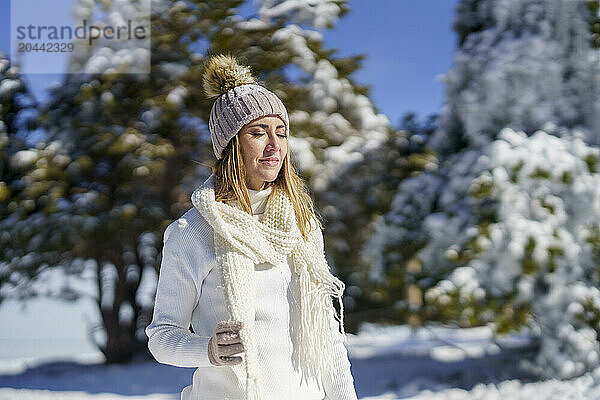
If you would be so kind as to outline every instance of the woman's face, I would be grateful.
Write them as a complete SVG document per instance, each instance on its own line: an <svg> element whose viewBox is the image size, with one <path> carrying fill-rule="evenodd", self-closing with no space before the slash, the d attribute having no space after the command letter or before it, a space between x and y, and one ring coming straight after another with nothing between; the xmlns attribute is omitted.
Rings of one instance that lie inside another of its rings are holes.
<svg viewBox="0 0 600 400"><path fill-rule="evenodd" d="M242 157L246 173L246 184L250 189L257 190L262 190L265 181L275 181L281 168L288 149L287 144L287 135L284 122L277 116L266 116L255 120L245 125L238 133Z"/></svg>

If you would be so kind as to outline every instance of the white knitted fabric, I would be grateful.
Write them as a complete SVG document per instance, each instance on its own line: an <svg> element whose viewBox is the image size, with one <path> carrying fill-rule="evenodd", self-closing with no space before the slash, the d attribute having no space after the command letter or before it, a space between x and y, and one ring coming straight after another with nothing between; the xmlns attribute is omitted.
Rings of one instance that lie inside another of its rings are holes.
<svg viewBox="0 0 600 400"><path fill-rule="evenodd" d="M232 319L243 322L244 326L239 335L245 349L246 383L246 400L261 400L256 339L254 333L255 311L254 264L267 263L282 265L290 255L293 262L293 278L298 280L300 291L299 327L294 333L298 349L295 360L305 379L319 379L324 372L330 372L333 368L334 355L330 321L335 312L331 299L332 295L338 299L340 304L339 321L344 335L342 297L345 284L330 273L323 251L322 235L316 224L310 232L308 240L304 240L298 227L292 203L284 192L277 190L269 197L261 222L243 210L237 201L231 205L215 201L214 181L214 174L192 194L192 203L214 230L215 258L222 271L227 303Z"/></svg>
<svg viewBox="0 0 600 400"><path fill-rule="evenodd" d="M272 191L273 187L271 186L266 189L260 190L255 190L248 188L252 211L254 216L261 221L263 220L264 213L266 209L267 200Z"/></svg>
<svg viewBox="0 0 600 400"><path fill-rule="evenodd" d="M191 384L181 390L181 400L241 400L245 398L246 369L244 363L232 366L213 366L208 358L208 343L218 322L231 318L226 302L221 268L217 267L214 251L214 231L194 206L173 222L164 231L162 256L152 321L146 329L149 350L158 362L179 367L196 368ZM291 363L298 346L291 334L299 324L299 315L292 312L299 298L298 280L292 281L292 260L289 256L287 262L276 266L267 263L255 265L256 285L256 310L255 333L259 350L262 400L356 400L357 398L344 338L339 329L339 321L331 316L331 333L334 337L334 366L330 374L325 374L320 382L301 383L301 374ZM250 189L249 194L255 219L262 219L270 189L255 191Z"/></svg>

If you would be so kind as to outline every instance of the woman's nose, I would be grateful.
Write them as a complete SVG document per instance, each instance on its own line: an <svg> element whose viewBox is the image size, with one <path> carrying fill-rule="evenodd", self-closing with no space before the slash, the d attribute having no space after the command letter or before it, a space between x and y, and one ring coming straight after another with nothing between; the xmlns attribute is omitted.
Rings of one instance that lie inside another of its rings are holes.
<svg viewBox="0 0 600 400"><path fill-rule="evenodd" d="M269 140L267 146L268 147L269 147L275 151L278 151L279 149L279 145L276 134L272 134L274 135L269 135Z"/></svg>

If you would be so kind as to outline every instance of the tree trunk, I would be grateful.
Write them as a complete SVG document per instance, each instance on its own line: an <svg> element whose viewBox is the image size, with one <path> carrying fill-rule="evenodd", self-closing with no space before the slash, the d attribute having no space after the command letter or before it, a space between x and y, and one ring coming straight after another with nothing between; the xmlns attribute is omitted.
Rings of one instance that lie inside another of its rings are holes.
<svg viewBox="0 0 600 400"><path fill-rule="evenodd" d="M123 250L112 250L108 256L109 263L115 266L117 275L109 278L111 284L107 285L107 280L102 275L102 268L110 267L108 263L104 262L98 264L97 277L99 294L97 305L101 315L103 328L106 335L106 344L96 344L104 355L107 364L124 363L140 359L147 360L153 358L147 347L147 338L143 330L147 324L149 311L141 307L136 300L136 293L142 277L143 267L136 265L140 272L135 280L127 282L127 266L122 258ZM120 318L119 312L123 306L129 304L133 313L131 319ZM108 308L102 301L107 295L113 299ZM140 256L136 253L136 259Z"/></svg>

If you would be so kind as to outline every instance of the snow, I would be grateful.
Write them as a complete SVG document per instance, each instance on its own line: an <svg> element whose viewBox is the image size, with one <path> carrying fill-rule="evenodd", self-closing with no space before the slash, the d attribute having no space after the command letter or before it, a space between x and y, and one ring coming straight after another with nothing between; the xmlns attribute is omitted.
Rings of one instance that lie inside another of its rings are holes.
<svg viewBox="0 0 600 400"><path fill-rule="evenodd" d="M306 23L317 28L326 28L329 24L333 24L338 20L341 9L338 1L333 0L259 0L260 7L259 12L262 19L270 20L282 15L294 15L298 23Z"/></svg>
<svg viewBox="0 0 600 400"><path fill-rule="evenodd" d="M479 358L487 354L498 354L501 348L505 350L525 346L532 344L532 339L527 336L514 334L509 337L494 339L492 330L488 327L478 327L466 329L459 329L441 326L423 327L415 330L408 325L394 326L380 326L376 324L363 323L359 335L348 335L347 342L349 355L353 359L371 358L383 355L408 356L429 356L441 362L450 362L461 361L471 358Z"/></svg>
<svg viewBox="0 0 600 400"><path fill-rule="evenodd" d="M531 371L549 378L572 378L596 369L600 355L597 330L600 311L598 256L600 232L600 173L599 169L600 96L599 49L590 46L590 10L583 1L543 0L463 0L458 3L454 27L460 38L452 69L443 78L447 86L447 104L442 108L437 130L427 144L436 152L438 168L401 181L393 200L391 210L376 221L374 233L361 252L371 262L370 279L381 282L391 278L384 266L407 260L402 248L418 244L418 250L408 256L417 259L428 280L437 284L432 288L423 283L427 304L463 326L495 320L507 330L524 325L541 333L540 351L529 366Z"/></svg>
<svg viewBox="0 0 600 400"><path fill-rule="evenodd" d="M316 191L324 190L330 181L338 176L347 168L362 160L365 152L379 147L387 138L390 122L386 116L376 112L372 103L366 96L357 93L348 79L340 76L336 67L328 59L320 59L311 47L311 42L322 42L322 34L314 30L304 29L296 24L289 24L276 31L272 37L272 42L288 47L293 54L292 63L312 77L307 85L311 110L293 113L290 117L292 123L298 127L303 122L310 121L310 126L317 126L319 130L319 139L311 142L306 141L298 144L295 154L304 173L312 178L311 186ZM281 2L262 0L263 12L267 6L274 7L294 7L296 2L286 1ZM331 6L329 0L322 0L305 4L305 11L309 12L322 7L327 8Z"/></svg>
<svg viewBox="0 0 600 400"><path fill-rule="evenodd" d="M24 169L30 166L38 159L39 155L36 150L21 150L14 154L10 161L13 168L18 169Z"/></svg>
<svg viewBox="0 0 600 400"><path fill-rule="evenodd" d="M532 322L532 331L543 334L537 366L545 366L546 372L563 377L583 376L566 381L553 379L536 382L516 364L534 357L517 353L535 343L527 334L496 338L489 327L465 329L428 327L413 332L409 327L386 327L364 324L359 335L348 337L348 347L361 399L412 398L419 399L573 398L600 399L598 388L600 351L593 322L600 309L599 278L592 252L598 249L585 242L599 216L600 174L587 168L586 157L598 158L598 150L583 141L596 142L600 131L597 50L583 48L574 53L568 50L582 34L581 15L575 14L575 2L546 1L551 18L543 18L543 3L529 0L482 0L476 16L465 12L457 17L459 25L491 20L490 26L469 36L456 55L454 68L445 75L450 102L443 110L441 128L431 143L442 151L454 132L452 126L461 125L470 147L442 161L442 169L403 180L394 199L391 212L381 217L364 255L372 261L371 278L383 280L384 265L397 254L382 254L385 246L398 249L412 241L427 243L418 255L424 271L434 278L463 254L464 244L472 240L482 253L460 265L425 294L427 300L454 306L466 320L475 312L467 304L471 299L480 300L486 295L513 294L517 305L532 301L537 320ZM293 63L311 76L308 86L313 110L291 114L292 122L313 121L322 128L322 137L291 137L302 170L314 173L313 187L318 190L347 166L362 160L365 151L378 147L386 138L390 123L384 115L377 114L368 98L355 92L348 79L340 77L332 62L318 57L308 44L322 40L322 34L298 26L306 21L316 28L335 22L341 9L334 0L262 0L260 14L265 20L293 13L296 24L287 25L273 35L273 40L282 42L294 53ZM4 359L0 364L0 398L178 398L178 391L189 382L191 371L150 363L106 367L98 365L97 353L87 360ZM100 42L91 54L76 54L76 68L87 71L108 71L122 62L148 59L144 49L113 48ZM473 211L485 209L469 193L488 190L497 202L498 219L483 234ZM530 255L531 261L545 267L556 262L556 272L543 271L539 277L523 274L521 263L531 236L537 241ZM146 266L141 299L151 305L156 273ZM181 85L170 90L165 100L175 107L183 106L187 92ZM150 130L158 124L161 108L153 107L140 116ZM112 10L123 4L122 14L110 14L115 24L136 11L122 1L115 1ZM82 17L93 15L94 1L80 0L75 12ZM26 166L35 162L38 153L21 153L14 158L15 165ZM163 63L163 71L176 77L187 69L176 63ZM83 286L62 275L58 281L46 281L56 288ZM102 283L109 286L114 279L114 268L110 264L102 269ZM249 31L269 24L256 19L238 24ZM14 81L4 80L0 86L0 95L15 91ZM151 237L146 258L156 257L156 239ZM83 207L93 199L93 195L76 199L74 206ZM13 292L38 291L36 282L28 288L15 287ZM48 146L48 152L58 152L63 145L57 141ZM125 133L122 140L135 146L137 137ZM131 309L124 308L118 313L123 320L131 318ZM23 267L39 254L21 258ZM531 177L540 171L549 176L544 180ZM103 102L114 101L108 92L102 95ZM565 173L573 179L570 183L562 182ZM579 134L573 126L578 123L584 124ZM112 297L105 296L102 304L112 303ZM147 169L135 170L140 175L148 174ZM60 204L65 210L73 206L66 202ZM54 161L66 162L59 153ZM558 248L562 253L555 257L552 251ZM540 283L551 289L539 290ZM46 293L58 296L61 290ZM90 297L98 290L90 287Z"/></svg>
<svg viewBox="0 0 600 400"><path fill-rule="evenodd" d="M108 74L117 72L132 73L148 73L150 69L150 31L149 27L151 4L149 0L138 0L132 4L126 0L119 0L106 3L106 9L101 11L96 2L87 0L76 0L71 11L76 20L88 20L90 25L101 26L124 27L130 20L133 27L142 26L144 30L144 39L128 40L121 40L115 37L111 39L102 35L96 39L91 50L84 46L75 46L72 59L67 71L71 73L100 74ZM155 0L156 7L160 7L160 2ZM156 12L155 4L151 6Z"/></svg>
<svg viewBox="0 0 600 400"><path fill-rule="evenodd" d="M0 83L0 98L10 98L17 90L21 88L21 84L18 80L10 79L3 79Z"/></svg>
<svg viewBox="0 0 600 400"><path fill-rule="evenodd" d="M175 88L167 95L166 100L167 102L177 106L181 107L188 93L188 89L182 86L178 86Z"/></svg>
<svg viewBox="0 0 600 400"><path fill-rule="evenodd" d="M56 400L60 399L71 400L82 400L86 399L103 400L161 400L174 400L179 399L179 395L163 395L127 396L123 396L109 393L91 394L83 391L61 392L55 392L44 390L3 389L0 389L0 400L10 400L14 399L27 400Z"/></svg>
<svg viewBox="0 0 600 400"><path fill-rule="evenodd" d="M454 67L442 76L447 88L447 103L442 111L440 127L432 139L432 146L441 153L449 149L448 135L461 134L472 145L484 144L506 126L519 130L531 131L542 128L549 122L568 127L583 125L589 129L586 133L589 143L599 144L600 115L597 111L600 106L600 62L600 49L590 48L589 12L583 0L568 1L558 0L484 0L478 1L464 0L459 3L454 25L470 33L454 55Z"/></svg>
<svg viewBox="0 0 600 400"><path fill-rule="evenodd" d="M374 262L371 274L379 280L384 279L382 266L394 256L394 250L382 251L393 246L398 248L418 235L426 238L426 244L416 254L425 272L439 279L438 284L425 292L426 302L455 310L461 323L468 324L477 309L482 314L475 316L484 322L500 318L501 311L491 309L484 313L483 293L493 296L511 296L510 311L525 304L531 309L526 325L542 331L541 350L535 361L535 371L548 377L572 378L596 367L600 356L594 321L600 310L600 294L596 288L600 281L597 266L596 246L590 245L600 230L597 222L600 214L600 173L590 166L589 160L598 161L600 149L586 144L575 131L564 131L558 136L539 130L530 136L508 128L502 130L497 139L478 149L468 149L454 155L443 169L435 174L426 173L403 181L399 187L390 212L380 219L373 236L363 252ZM494 219L482 228L480 216L494 209ZM438 210L431 210L431 202L439 195ZM437 182L440 175L447 177L440 189ZM568 313L567 309L584 311L577 314Z"/></svg>
<svg viewBox="0 0 600 400"><path fill-rule="evenodd" d="M406 399L420 400L431 399L484 400L533 398L537 400L600 399L600 368L577 378L565 381L555 380L542 381L521 371L518 361L527 357L531 345L535 343L535 339L526 334L495 338L490 327L481 327L462 329L438 325L413 329L408 326L388 326L366 323L361 326L358 335L347 334L347 345L358 395L361 400ZM102 364L103 356L99 353L88 353L59 359L43 357L19 357L0 360L0 400L41 399L116 400L133 399L146 400L179 399L179 391L191 381L194 368L179 368L150 361L108 366Z"/></svg>

